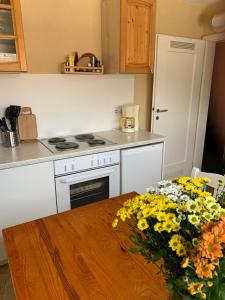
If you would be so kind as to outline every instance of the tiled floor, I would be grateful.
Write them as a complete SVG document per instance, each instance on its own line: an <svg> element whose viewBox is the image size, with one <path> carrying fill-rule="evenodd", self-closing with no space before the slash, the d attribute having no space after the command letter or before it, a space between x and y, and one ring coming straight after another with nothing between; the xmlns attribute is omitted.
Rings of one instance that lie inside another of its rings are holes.
<svg viewBox="0 0 225 300"><path fill-rule="evenodd" d="M10 273L8 265L3 265L5 266L0 266L0 299L3 300L14 300L16 299L14 293L13 289L12 284Z"/></svg>

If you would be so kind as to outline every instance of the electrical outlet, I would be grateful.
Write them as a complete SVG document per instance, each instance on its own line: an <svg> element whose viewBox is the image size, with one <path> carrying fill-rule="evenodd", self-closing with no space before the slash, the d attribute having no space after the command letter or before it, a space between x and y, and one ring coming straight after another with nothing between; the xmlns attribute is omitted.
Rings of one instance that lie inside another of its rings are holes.
<svg viewBox="0 0 225 300"><path fill-rule="evenodd" d="M122 106L115 106L113 109L113 115L116 117L121 117L122 115Z"/></svg>

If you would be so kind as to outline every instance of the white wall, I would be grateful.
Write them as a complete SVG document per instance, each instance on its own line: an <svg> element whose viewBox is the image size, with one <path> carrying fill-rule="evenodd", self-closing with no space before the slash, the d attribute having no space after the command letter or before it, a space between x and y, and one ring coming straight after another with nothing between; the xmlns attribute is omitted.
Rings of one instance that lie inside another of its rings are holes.
<svg viewBox="0 0 225 300"><path fill-rule="evenodd" d="M37 118L38 130L39 137L46 137L65 134L106 130L118 127L118 120L113 115L113 107L121 104L133 102L134 78L132 75L115 75L93 76L87 75L79 76L56 74L0 74L0 116L3 116L5 108L10 105L30 106Z"/></svg>

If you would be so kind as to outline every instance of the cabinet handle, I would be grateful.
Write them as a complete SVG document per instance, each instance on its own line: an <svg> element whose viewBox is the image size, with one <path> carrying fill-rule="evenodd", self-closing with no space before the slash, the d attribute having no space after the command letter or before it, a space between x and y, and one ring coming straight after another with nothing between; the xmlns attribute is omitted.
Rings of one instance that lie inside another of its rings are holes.
<svg viewBox="0 0 225 300"><path fill-rule="evenodd" d="M163 110L157 109L157 111L155 112L160 113L168 112L168 109L161 109Z"/></svg>

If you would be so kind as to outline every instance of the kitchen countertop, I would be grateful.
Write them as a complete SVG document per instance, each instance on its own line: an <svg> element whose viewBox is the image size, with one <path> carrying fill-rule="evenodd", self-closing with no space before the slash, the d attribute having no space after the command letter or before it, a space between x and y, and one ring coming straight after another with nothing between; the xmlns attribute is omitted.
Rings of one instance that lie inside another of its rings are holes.
<svg viewBox="0 0 225 300"><path fill-rule="evenodd" d="M0 145L0 169L4 169L26 165L68 158L84 155L92 154L101 152L117 150L162 142L164 142L166 138L160 135L150 133L149 131L140 130L134 133L124 133L119 130L110 130L108 131L95 132L93 133L112 142L115 144L109 145L102 145L98 147L91 148L91 147L86 150L78 149L74 150L70 150L53 154L44 146L38 141L29 142L23 142L18 146L14 148L7 148Z"/></svg>
<svg viewBox="0 0 225 300"><path fill-rule="evenodd" d="M152 264L148 264L140 254L131 254L128 249L134 246L129 239L130 229L126 223L121 222L117 229L113 229L111 225L116 212L122 205L124 201L136 196L136 192L88 205L62 213L5 229L3 231L14 288L17 300L37 300L41 299L56 300L62 299L66 300L73 299L139 299L164 300L169 299L169 293L166 288L165 282L161 274L157 276L158 269Z"/></svg>

